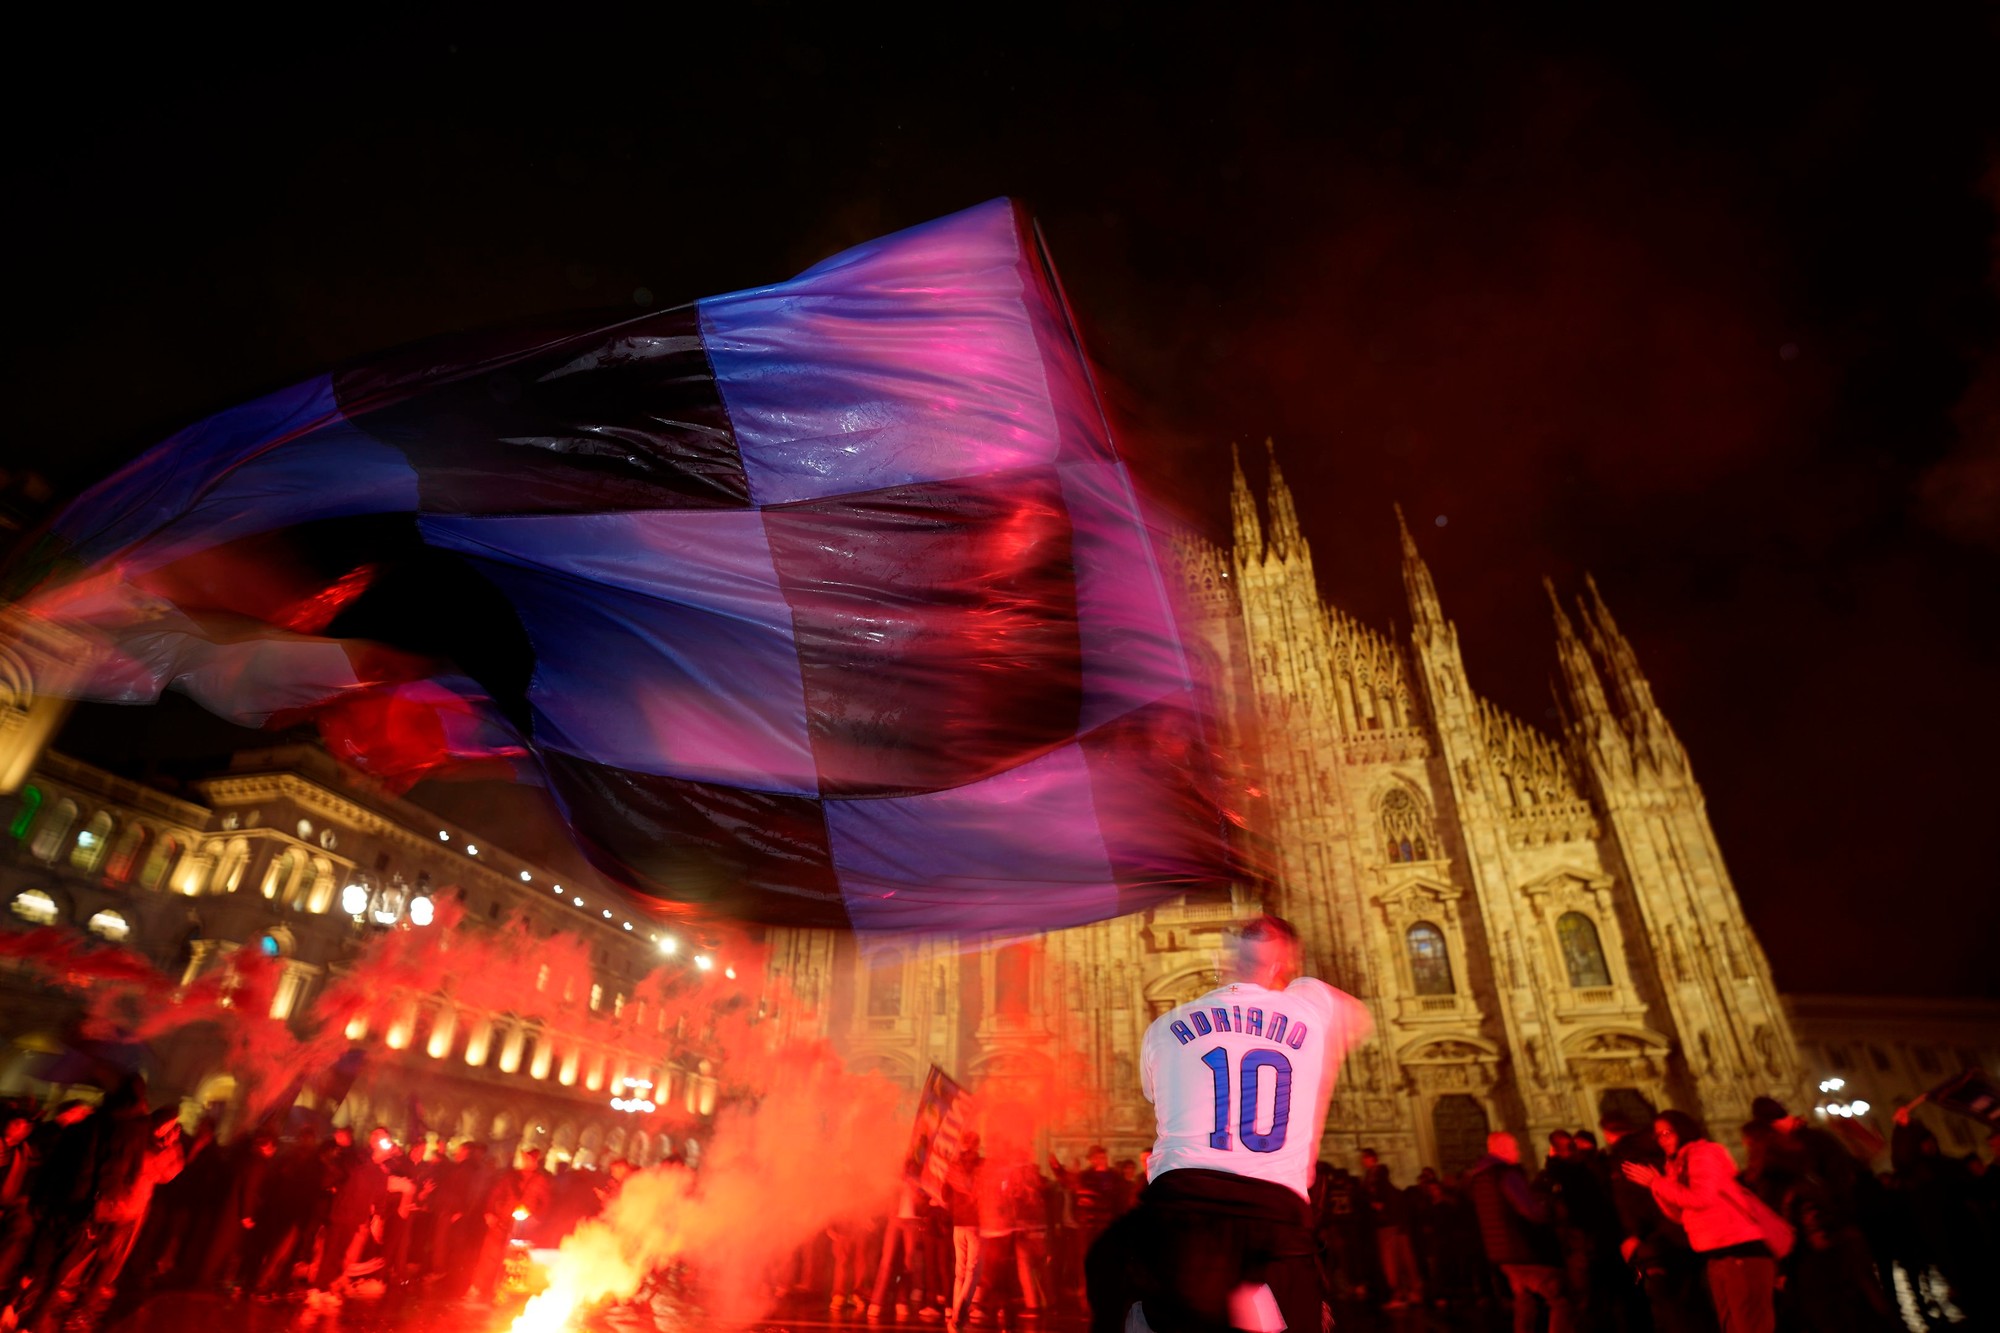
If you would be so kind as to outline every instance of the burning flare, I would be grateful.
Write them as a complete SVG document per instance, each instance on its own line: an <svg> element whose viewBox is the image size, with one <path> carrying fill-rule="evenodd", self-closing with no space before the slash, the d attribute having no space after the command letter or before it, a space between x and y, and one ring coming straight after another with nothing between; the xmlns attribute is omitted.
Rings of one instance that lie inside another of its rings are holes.
<svg viewBox="0 0 2000 1333"><path fill-rule="evenodd" d="M632 1175L598 1218L586 1222L563 1241L548 1271L549 1286L527 1304L510 1333L559 1333L579 1315L606 1301L630 1299L650 1275L676 1262L687 1266L705 1312L726 1322L748 1321L766 1314L771 1298L768 1270L830 1224L849 1216L874 1215L886 1206L897 1181L909 1129L905 1091L878 1074L848 1074L831 1048L815 1041L740 1050L731 1057L734 1072L754 1071L751 1094L721 1111L699 1175L673 1163Z"/></svg>

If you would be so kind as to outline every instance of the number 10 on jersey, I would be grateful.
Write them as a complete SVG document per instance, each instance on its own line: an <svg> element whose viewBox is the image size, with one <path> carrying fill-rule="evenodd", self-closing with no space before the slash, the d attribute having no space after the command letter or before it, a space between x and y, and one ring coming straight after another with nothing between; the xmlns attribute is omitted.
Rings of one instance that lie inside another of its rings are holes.
<svg viewBox="0 0 2000 1333"><path fill-rule="evenodd" d="M1278 1051L1254 1050L1245 1055L1240 1065L1240 1091L1237 1101L1237 1127L1243 1146L1251 1152L1270 1153L1283 1147L1286 1137L1291 1096L1292 1070L1288 1059ZM1214 1128L1209 1140L1212 1149L1231 1150L1230 1116L1231 1086L1229 1051L1218 1046L1200 1057L1212 1073L1214 1093ZM1276 1072L1269 1133L1257 1133L1261 1095L1261 1071L1269 1067Z"/></svg>

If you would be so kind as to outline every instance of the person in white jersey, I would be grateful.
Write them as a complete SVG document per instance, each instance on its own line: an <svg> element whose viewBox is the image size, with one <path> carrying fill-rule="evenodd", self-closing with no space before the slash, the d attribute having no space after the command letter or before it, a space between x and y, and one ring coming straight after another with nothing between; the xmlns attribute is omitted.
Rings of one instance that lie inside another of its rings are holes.
<svg viewBox="0 0 2000 1333"><path fill-rule="evenodd" d="M1158 1333L1218 1333L1229 1328L1274 1328L1277 1315L1292 1333L1321 1333L1322 1295L1308 1195L1335 1078L1344 1056L1371 1033L1374 1021L1362 1003L1320 980L1302 976L1299 935L1286 921L1265 914L1233 930L1226 944L1225 984L1156 1018L1144 1036L1141 1058L1142 1091L1156 1107L1157 1137L1149 1162L1143 1218L1129 1234L1147 1252L1136 1255L1145 1322Z"/></svg>

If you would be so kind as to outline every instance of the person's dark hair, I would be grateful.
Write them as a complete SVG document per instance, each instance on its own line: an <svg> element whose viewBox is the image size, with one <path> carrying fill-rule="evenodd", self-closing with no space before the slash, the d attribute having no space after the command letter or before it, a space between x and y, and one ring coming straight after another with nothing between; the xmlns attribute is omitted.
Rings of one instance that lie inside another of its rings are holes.
<svg viewBox="0 0 2000 1333"><path fill-rule="evenodd" d="M1241 923L1234 931L1242 939L1260 941L1276 939L1296 944L1300 938L1296 929L1286 920L1273 914L1265 913Z"/></svg>
<svg viewBox="0 0 2000 1333"><path fill-rule="evenodd" d="M1682 1145L1705 1139L1709 1136L1702 1126L1691 1114L1675 1109L1668 1109L1658 1113L1655 1118L1655 1123L1665 1122L1669 1125Z"/></svg>
<svg viewBox="0 0 2000 1333"><path fill-rule="evenodd" d="M1595 1134L1591 1131L1586 1129L1580 1129L1572 1135L1573 1142L1580 1145L1587 1144L1594 1149L1599 1145Z"/></svg>
<svg viewBox="0 0 2000 1333"><path fill-rule="evenodd" d="M1635 1126L1623 1115L1611 1114L1600 1118L1599 1129L1606 1134L1623 1137L1636 1133Z"/></svg>
<svg viewBox="0 0 2000 1333"><path fill-rule="evenodd" d="M1788 1118L1788 1113L1784 1105L1774 1098L1767 1096L1759 1096L1753 1100L1751 1107L1752 1120L1769 1123Z"/></svg>

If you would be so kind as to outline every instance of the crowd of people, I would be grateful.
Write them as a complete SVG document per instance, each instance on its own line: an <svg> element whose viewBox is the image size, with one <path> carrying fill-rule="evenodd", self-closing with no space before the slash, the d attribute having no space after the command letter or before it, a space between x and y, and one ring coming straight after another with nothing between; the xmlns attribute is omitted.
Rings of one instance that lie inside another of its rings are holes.
<svg viewBox="0 0 2000 1333"><path fill-rule="evenodd" d="M1492 1134L1485 1157L1449 1177L1428 1168L1403 1187L1374 1152L1361 1152L1358 1173L1321 1161L1309 1198L1327 1296L1333 1311L1431 1309L1466 1315L1511 1307L1516 1333L1589 1331L1874 1333L1903 1326L1903 1308L1940 1322L1955 1314L1980 1327L1997 1316L1991 1256L2000 1248L2000 1173L1946 1154L1923 1125L1899 1116L1886 1173L1874 1174L1840 1137L1764 1098L1740 1131L1745 1169L1690 1116L1671 1110L1643 1126L1608 1117L1595 1132L1554 1133L1533 1176L1515 1135ZM100 1102L0 1108L0 1329L102 1328L155 1292L177 1288L229 1293L245 1299L329 1302L367 1282L380 1294L491 1300L513 1242L546 1246L601 1209L632 1168L546 1170L538 1152L494 1161L483 1144L401 1146L388 1131L275 1134L261 1129L224 1144L205 1121L188 1134L174 1110L149 1111L137 1082L114 1089ZM997 1145L990 1156L970 1137L939 1180L910 1165L885 1216L832 1224L774 1275L781 1295L857 1319L1005 1326L1087 1316L1086 1277L1096 1243L1145 1193L1145 1164L1092 1148L1083 1163L1033 1162L1023 1145Z"/></svg>
<svg viewBox="0 0 2000 1333"><path fill-rule="evenodd" d="M1765 1097L1740 1132L1747 1168L1687 1114L1669 1110L1647 1125L1608 1116L1597 1130L1551 1133L1539 1171L1531 1179L1516 1135L1490 1135L1487 1155L1449 1179L1427 1168L1405 1189L1371 1153L1363 1152L1359 1176L1322 1162L1312 1193L1330 1294L1335 1305L1479 1307L1511 1302L1516 1333L1537 1329L1693 1333L1793 1329L1821 1333L1869 1333L1905 1327L1904 1309L1938 1324L1959 1316L1982 1328L1996 1315L1992 1256L2000 1239L2000 1176L1977 1159L1946 1157L1929 1129L1903 1116L1890 1146L1892 1169L1877 1176L1839 1137Z"/></svg>
<svg viewBox="0 0 2000 1333"><path fill-rule="evenodd" d="M1040 1167L1018 1145L997 1145L991 1156L983 1152L977 1136L968 1136L940 1182L927 1186L918 1164L908 1166L888 1215L871 1225L865 1220L838 1221L798 1252L781 1282L786 1295L798 1300L824 1301L831 1311L867 1318L995 1325L1084 1312L1083 1258L1097 1237L1132 1206L1142 1186L1139 1161L1126 1158L1113 1165L1103 1147L1093 1147L1084 1162L1071 1169L1052 1156Z"/></svg>
<svg viewBox="0 0 2000 1333"><path fill-rule="evenodd" d="M483 1142L402 1145L383 1127L358 1136L346 1128L323 1134L307 1124L284 1136L261 1128L225 1144L206 1120L187 1133L175 1108L150 1111L136 1079L109 1091L100 1103L72 1099L38 1114L32 1106L0 1106L0 1328L46 1332L107 1327L154 1293L176 1289L225 1293L242 1299L330 1305L361 1289L378 1298L492 1299L513 1241L548 1246L602 1208L633 1168L622 1160L598 1169L545 1168L537 1150L499 1161Z"/></svg>
<svg viewBox="0 0 2000 1333"><path fill-rule="evenodd" d="M1949 1158L1919 1122L1897 1126L1890 1170L1877 1176L1840 1138L1765 1098L1741 1132L1747 1169L1686 1114L1670 1110L1648 1125L1607 1118L1596 1131L1554 1132L1533 1174L1516 1135L1493 1134L1486 1156L1452 1176L1427 1168L1401 1186L1375 1152L1363 1150L1356 1172L1322 1161L1310 1197L1326 1290L1334 1312L1428 1310L1482 1325L1510 1313L1516 1333L1547 1327L1550 1333L1732 1333L1779 1329L1824 1333L1872 1333L1905 1327L1904 1305L1939 1325L1957 1316L1979 1326L1995 1311L1991 1259L2000 1235L2000 1177L1976 1158ZM1086 1317L1084 1274L1094 1241L1145 1192L1141 1162L1111 1163L1101 1147L1077 1167L985 1158L973 1142L937 1189L925 1190L912 1168L890 1214L874 1226L837 1225L799 1254L781 1284L796 1301L819 1300L858 1319L1013 1325L1059 1316Z"/></svg>

